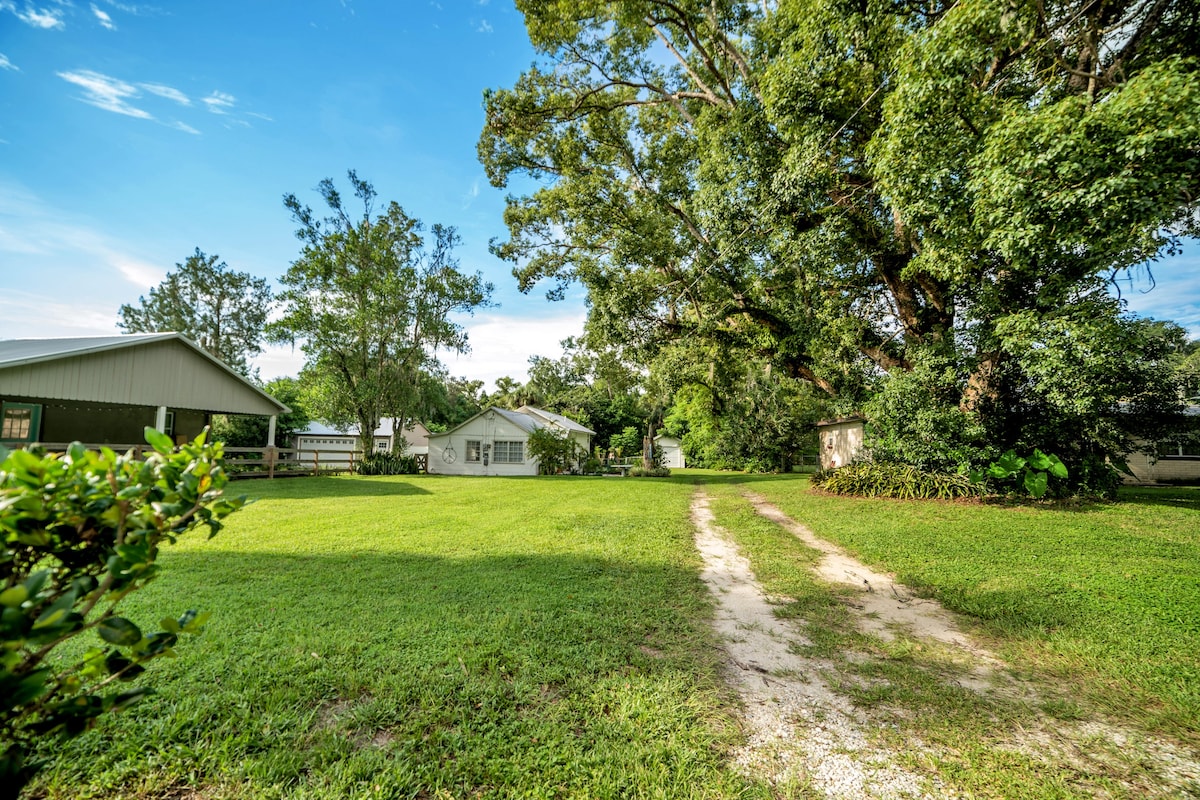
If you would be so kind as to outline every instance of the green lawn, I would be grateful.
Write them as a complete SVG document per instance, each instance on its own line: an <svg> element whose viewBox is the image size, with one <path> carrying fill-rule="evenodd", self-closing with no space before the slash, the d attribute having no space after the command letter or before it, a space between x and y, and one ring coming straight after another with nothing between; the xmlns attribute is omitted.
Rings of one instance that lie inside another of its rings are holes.
<svg viewBox="0 0 1200 800"><path fill-rule="evenodd" d="M684 471L669 480L565 478L475 479L441 477L300 479L238 483L232 489L260 497L212 541L188 540L165 554L163 578L126 602L135 621L196 607L214 612L209 630L149 671L160 694L60 748L36 787L37 796L142 798L551 797L767 798L773 790L738 775L726 756L740 740L732 698L723 687L687 509L697 483L713 494L715 511L772 593L793 598L779 613L806 619L813 656L861 650L872 658L847 660L853 674L841 688L865 710L900 709L899 723L878 734L899 747L913 734L942 748L943 757L914 758L910 767L980 797L1084 797L1122 791L1109 777L996 748L1005 730L1023 724L1025 712L923 679L931 664L910 641L884 645L854 632L839 592L806 577L814 555L789 535L751 514L743 490L761 493L817 532L976 619L976 634L1031 678L1078 699L1042 709L1065 719L1111 717L1194 746L1200 739L1200 491L1130 491L1124 504L1075 507L1010 507L847 499L810 494L803 476L748 476Z"/></svg>
<svg viewBox="0 0 1200 800"><path fill-rule="evenodd" d="M866 562L895 572L901 581L978 620L977 633L1012 665L1046 679L1108 715L1200 747L1200 489L1122 489L1121 502L1112 504L1011 506L858 499L813 494L804 480L764 480L747 484L819 535L840 544Z"/></svg>
<svg viewBox="0 0 1200 800"><path fill-rule="evenodd" d="M767 791L736 776L723 757L737 735L716 670L716 653L687 515L691 487L685 483L604 479L468 479L424 476L405 478L325 478L234 484L262 499L238 514L215 540L185 542L164 556L165 576L128 602L131 618L196 606L214 612L208 631L179 648L179 658L152 670L159 695L65 747L39 789L51 796L174 796L193 786L205 797L767 797Z"/></svg>

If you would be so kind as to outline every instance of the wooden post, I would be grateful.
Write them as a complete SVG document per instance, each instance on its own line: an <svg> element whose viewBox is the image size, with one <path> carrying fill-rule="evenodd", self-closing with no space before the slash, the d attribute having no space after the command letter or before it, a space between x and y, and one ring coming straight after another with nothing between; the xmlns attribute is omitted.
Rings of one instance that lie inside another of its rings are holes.
<svg viewBox="0 0 1200 800"><path fill-rule="evenodd" d="M313 450L314 468L314 476L320 476L320 450Z"/></svg>
<svg viewBox="0 0 1200 800"><path fill-rule="evenodd" d="M269 480L274 478L275 466L277 455L277 449L272 445L267 448L267 456L268 476Z"/></svg>
<svg viewBox="0 0 1200 800"><path fill-rule="evenodd" d="M349 453L349 472L354 474L354 456L356 451L352 450Z"/></svg>

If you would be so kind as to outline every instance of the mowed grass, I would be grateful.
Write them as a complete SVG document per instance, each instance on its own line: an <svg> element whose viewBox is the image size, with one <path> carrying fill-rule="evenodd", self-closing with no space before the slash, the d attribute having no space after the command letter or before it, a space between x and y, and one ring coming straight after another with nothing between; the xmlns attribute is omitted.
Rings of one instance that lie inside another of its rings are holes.
<svg viewBox="0 0 1200 800"><path fill-rule="evenodd" d="M326 478L235 484L231 490L258 496L215 540L189 539L165 553L163 577L127 601L127 615L146 623L193 606L214 612L205 635L181 644L177 660L157 662L147 675L159 694L74 741L55 747L33 794L50 797L342 798L347 797L588 797L730 798L770 796L729 768L726 753L739 737L717 669L719 658L687 514L692 487L685 481L589 479L469 479L423 476L410 478Z"/></svg>
<svg viewBox="0 0 1200 800"><path fill-rule="evenodd" d="M1069 700L1058 710L1069 716L1075 712L1073 701L1149 732L1166 735L1194 747L1200 745L1200 489L1125 489L1115 504L1011 506L845 498L810 493L806 479L749 481L745 484L823 537L841 545L866 562L896 573L900 581L977 620L976 634L1011 664L1058 687Z"/></svg>

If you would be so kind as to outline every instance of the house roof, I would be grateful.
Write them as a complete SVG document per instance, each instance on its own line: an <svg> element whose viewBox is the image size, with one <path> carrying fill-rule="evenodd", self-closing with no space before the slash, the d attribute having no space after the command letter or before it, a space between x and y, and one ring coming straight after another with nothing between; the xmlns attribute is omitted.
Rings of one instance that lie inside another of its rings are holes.
<svg viewBox="0 0 1200 800"><path fill-rule="evenodd" d="M41 339L22 339L0 340L0 368L5 368L35 363L140 345L157 341L165 341L178 337L191 344L185 337L175 333L151 333L110 336L99 336Z"/></svg>
<svg viewBox="0 0 1200 800"><path fill-rule="evenodd" d="M99 357L127 350L144 349L158 345L182 347L194 354L239 385L242 391L247 390L266 402L277 413L288 413L291 408L281 403L183 335L175 332L63 338L0 340L0 373L15 374L23 372L22 380L34 385L37 381L29 371L53 367L53 362L92 356ZM243 411L237 408L212 408L208 410L224 413L260 413L260 411ZM145 397L146 404L158 404L163 401ZM72 392L64 391L54 396L67 398ZM174 405L182 405L176 397ZM97 399L84 397L70 399Z"/></svg>
<svg viewBox="0 0 1200 800"><path fill-rule="evenodd" d="M430 439L451 435L481 416L490 412L495 413L519 428L529 433L542 428L557 427L570 431L580 432L594 435L593 431L561 415L527 406L522 406L518 411L491 406L478 413L454 428L442 433L430 433Z"/></svg>
<svg viewBox="0 0 1200 800"><path fill-rule="evenodd" d="M563 415L526 405L519 408L516 412L529 414L540 418L566 430L570 431L586 433L593 436L596 432L588 428Z"/></svg>
<svg viewBox="0 0 1200 800"><path fill-rule="evenodd" d="M332 436L349 436L358 437L358 425L351 425L345 428L336 428L314 421L304 430L299 435ZM374 436L381 437L390 437L393 432L393 422L391 418L382 419L379 426L374 432ZM415 432L419 433L418 428L428 434L427 428L421 422L417 421L405 427L405 432Z"/></svg>

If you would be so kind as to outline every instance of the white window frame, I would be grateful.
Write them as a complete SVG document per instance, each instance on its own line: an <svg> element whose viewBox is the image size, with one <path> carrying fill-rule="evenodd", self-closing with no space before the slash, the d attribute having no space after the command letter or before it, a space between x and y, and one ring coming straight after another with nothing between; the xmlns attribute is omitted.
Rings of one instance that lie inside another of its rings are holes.
<svg viewBox="0 0 1200 800"><path fill-rule="evenodd" d="M523 464L525 461L525 452L524 448L525 442L520 440L506 440L504 441L495 441L493 447L493 462L497 464ZM511 458L514 448L519 458Z"/></svg>
<svg viewBox="0 0 1200 800"><path fill-rule="evenodd" d="M465 447L465 461L469 463L480 463L482 459L482 440L466 440Z"/></svg>

